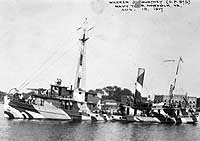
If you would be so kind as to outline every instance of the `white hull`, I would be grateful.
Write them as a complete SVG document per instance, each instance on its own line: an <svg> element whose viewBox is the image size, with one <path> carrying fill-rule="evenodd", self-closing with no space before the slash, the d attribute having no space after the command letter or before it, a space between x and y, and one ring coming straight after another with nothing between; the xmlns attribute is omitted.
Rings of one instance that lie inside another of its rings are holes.
<svg viewBox="0 0 200 141"><path fill-rule="evenodd" d="M144 122L155 123L160 123L160 120L158 118L154 117L146 117L140 116L136 116L136 117L140 122Z"/></svg>
<svg viewBox="0 0 200 141"><path fill-rule="evenodd" d="M112 120L110 121L122 121L123 119L124 118L120 115L111 115L110 119Z"/></svg>
<svg viewBox="0 0 200 141"><path fill-rule="evenodd" d="M61 109L59 108L57 108L51 104L45 101L43 106L33 104L31 105L33 109L29 109L31 110L21 107L17 107L11 106L9 104L10 100L5 95L4 102L4 117L14 119L47 119L64 120L69 120L71 119L70 116Z"/></svg>
<svg viewBox="0 0 200 141"><path fill-rule="evenodd" d="M91 117L92 121L105 121L104 117L99 114L93 113L92 112Z"/></svg>

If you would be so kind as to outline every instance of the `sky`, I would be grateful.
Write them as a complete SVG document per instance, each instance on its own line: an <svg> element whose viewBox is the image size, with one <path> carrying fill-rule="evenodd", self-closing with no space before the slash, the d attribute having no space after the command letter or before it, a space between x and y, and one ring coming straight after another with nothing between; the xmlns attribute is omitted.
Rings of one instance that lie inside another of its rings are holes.
<svg viewBox="0 0 200 141"><path fill-rule="evenodd" d="M177 79L177 86L176 93L181 95L188 91L188 95L200 97L200 77L198 77L200 73L200 67L199 63L200 57L200 39L200 31L199 27L200 23L200 3L196 0L191 0L191 4L180 9L174 8L167 9L162 12L157 12L153 11L147 12L143 11L123 12L110 5L107 0L90 0L86 1L76 0L4 0L0 0L0 64L1 68L0 79L0 90L7 92L13 88L22 86L24 82L29 82L27 86L20 91L24 91L28 88L49 88L49 84L54 83L57 78L61 78L64 86L74 84L79 49L80 45L78 41L80 34L76 29L83 23L84 19L88 19L89 26L94 27L89 33L89 39L87 43L87 65L86 86L88 90L93 89L116 85L123 88L127 88L134 92L135 91L134 84L136 81L138 67L145 67L145 75L143 92L143 96L158 94L168 94L169 90L169 86L173 81L175 75L177 62L172 62L164 63L164 59L174 59L178 60L181 55L185 63L181 63L179 75Z"/></svg>

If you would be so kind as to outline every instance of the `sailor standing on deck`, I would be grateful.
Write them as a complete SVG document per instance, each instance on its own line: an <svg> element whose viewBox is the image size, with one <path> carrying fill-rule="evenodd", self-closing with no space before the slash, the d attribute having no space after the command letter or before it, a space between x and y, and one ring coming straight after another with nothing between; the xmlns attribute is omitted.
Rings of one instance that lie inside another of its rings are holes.
<svg viewBox="0 0 200 141"><path fill-rule="evenodd" d="M30 95L28 98L28 104L31 104L32 102L32 97Z"/></svg>
<svg viewBox="0 0 200 141"><path fill-rule="evenodd" d="M56 84L59 85L61 85L62 81L62 80L57 78Z"/></svg>

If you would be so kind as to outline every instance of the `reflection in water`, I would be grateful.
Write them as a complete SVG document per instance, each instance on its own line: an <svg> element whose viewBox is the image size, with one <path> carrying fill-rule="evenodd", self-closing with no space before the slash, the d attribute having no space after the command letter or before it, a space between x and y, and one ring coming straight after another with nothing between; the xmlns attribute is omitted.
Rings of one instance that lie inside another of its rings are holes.
<svg viewBox="0 0 200 141"><path fill-rule="evenodd" d="M191 125L191 124L174 125L174 124L169 125L161 124L151 124L131 123L109 122L93 122L89 121L85 122L77 122L59 121L37 120L8 120L3 117L3 112L0 115L0 140L32 140L37 141L50 140L54 141L55 140L59 140L82 141L117 141L136 140L163 141L174 140L178 141L199 140L200 138L200 125L198 124ZM4 106L0 105L0 110L3 111L3 107Z"/></svg>

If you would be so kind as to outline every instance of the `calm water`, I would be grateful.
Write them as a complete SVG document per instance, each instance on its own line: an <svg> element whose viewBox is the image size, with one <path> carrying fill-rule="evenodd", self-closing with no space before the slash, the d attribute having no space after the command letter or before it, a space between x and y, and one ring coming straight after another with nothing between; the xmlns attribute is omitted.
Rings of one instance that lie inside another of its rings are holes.
<svg viewBox="0 0 200 141"><path fill-rule="evenodd" d="M85 141L120 141L133 140L141 141L139 140L152 141L175 141L173 140L179 141L200 140L200 124L190 125L191 124L185 125L175 125L153 124L130 123L126 124L115 122L114 123L110 122L105 122L93 123L89 121L85 122L76 123L59 121L47 121L25 120L8 120L3 117L3 106L4 105L0 104L0 108L1 112L0 117L0 140L9 140L40 141L49 140L56 141L54 140Z"/></svg>

